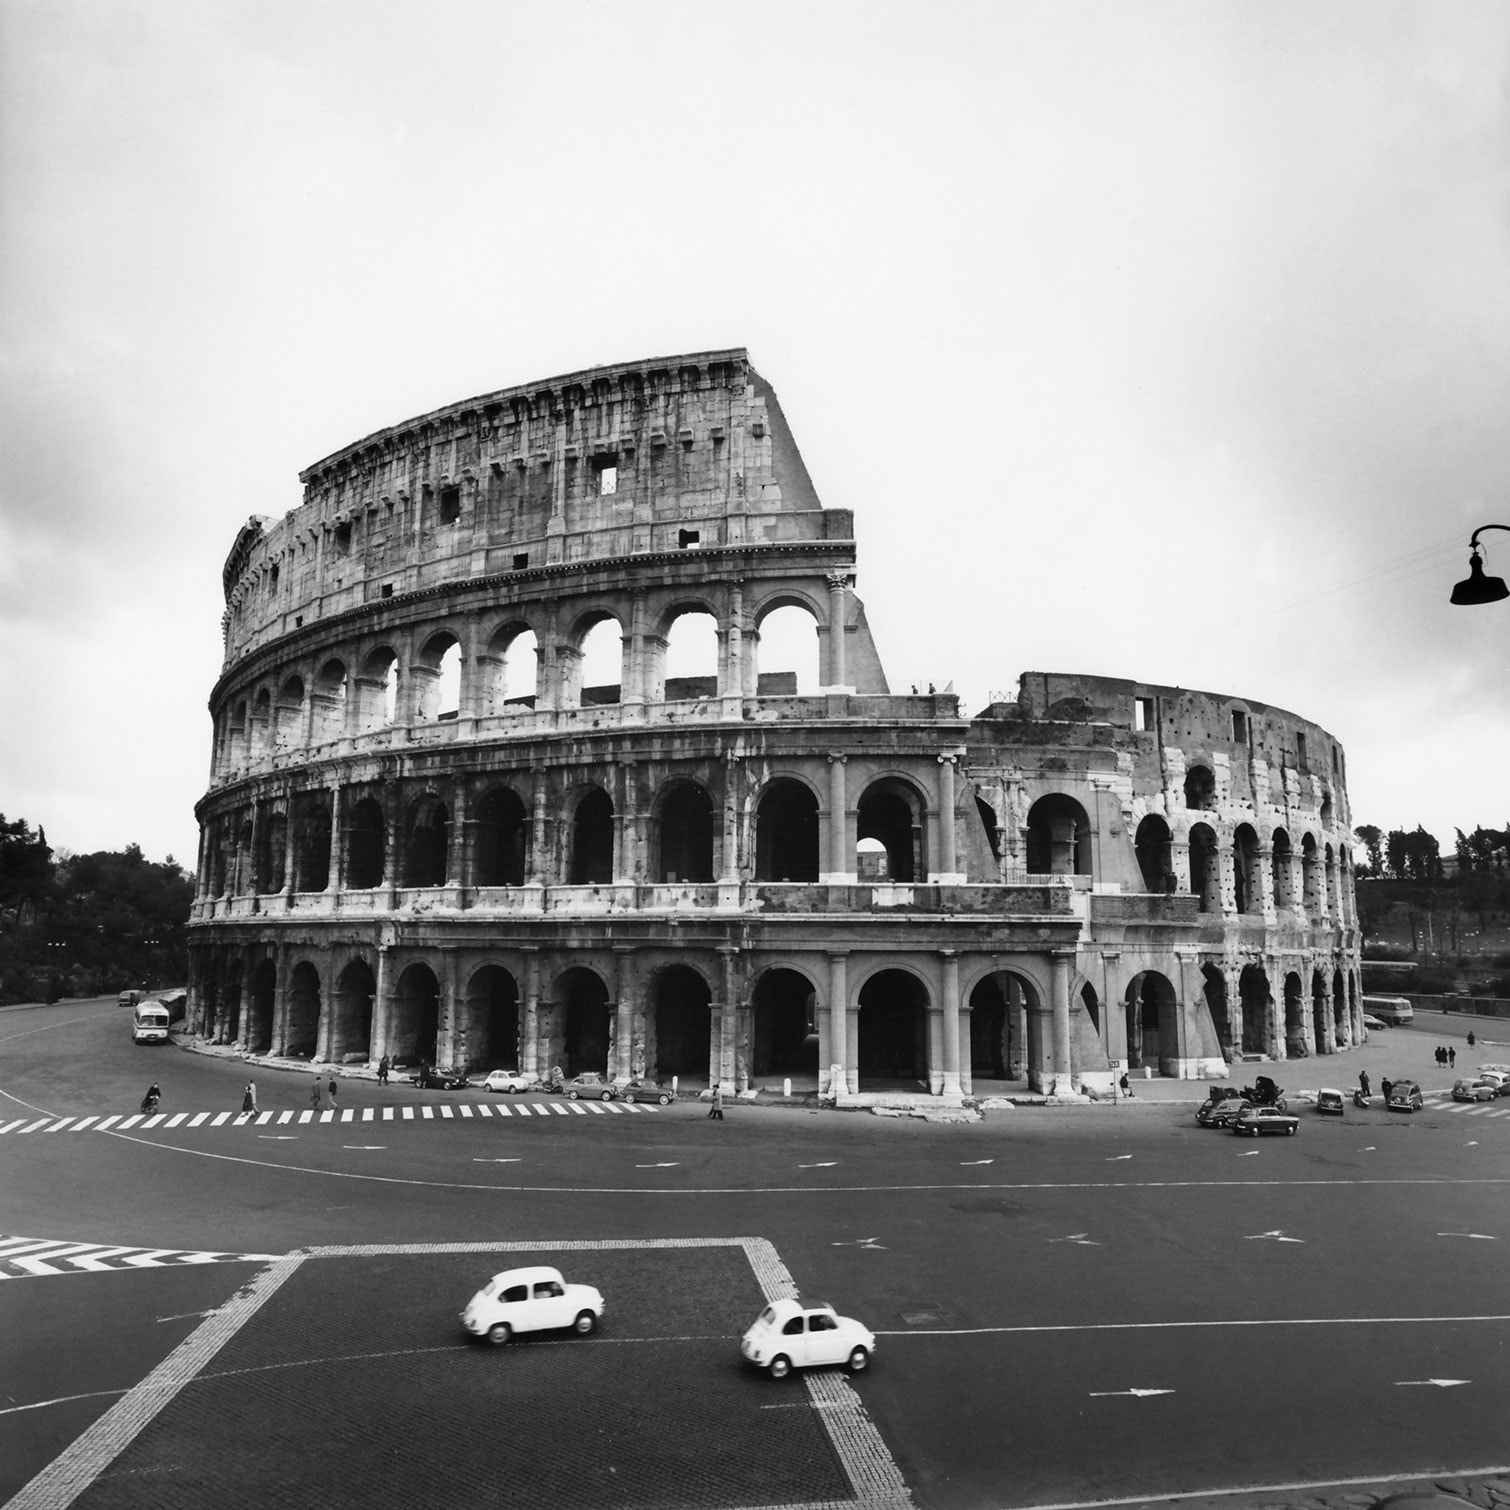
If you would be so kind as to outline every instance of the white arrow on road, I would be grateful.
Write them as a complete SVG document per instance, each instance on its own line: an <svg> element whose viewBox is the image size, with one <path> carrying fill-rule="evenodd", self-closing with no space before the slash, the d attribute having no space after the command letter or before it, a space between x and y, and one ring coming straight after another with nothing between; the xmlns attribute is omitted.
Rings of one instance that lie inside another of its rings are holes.
<svg viewBox="0 0 1510 1510"><path fill-rule="evenodd" d="M279 1141L293 1141L297 1140L297 1135L272 1135L262 1134L258 1136L260 1140Z"/></svg>
<svg viewBox="0 0 1510 1510"><path fill-rule="evenodd" d="M864 1239L840 1242L832 1242L830 1246L859 1246L863 1248L884 1251L883 1245L879 1245L874 1237Z"/></svg>
<svg viewBox="0 0 1510 1510"><path fill-rule="evenodd" d="M1485 1240L1495 1240L1495 1238L1491 1235L1468 1232L1440 1232L1435 1235L1446 1237L1458 1237Z"/></svg>
<svg viewBox="0 0 1510 1510"><path fill-rule="evenodd" d="M1282 1231L1276 1230L1259 1234L1247 1235L1247 1240L1253 1240L1270 1239L1281 1242L1298 1243L1303 1243L1303 1240L1285 1236Z"/></svg>
<svg viewBox="0 0 1510 1510"><path fill-rule="evenodd" d="M994 1163L994 1159L984 1159L972 1161L961 1161L960 1167L970 1167L984 1165L989 1165Z"/></svg>
<svg viewBox="0 0 1510 1510"><path fill-rule="evenodd" d="M1460 1379L1443 1379L1431 1378L1420 1380L1394 1381L1397 1386L1410 1386L1421 1385L1426 1386L1449 1387L1464 1385L1473 1381Z"/></svg>
<svg viewBox="0 0 1510 1510"><path fill-rule="evenodd" d="M1238 1154L1239 1157L1247 1157L1258 1156L1261 1151L1257 1149L1243 1151Z"/></svg>
<svg viewBox="0 0 1510 1510"><path fill-rule="evenodd" d="M385 1149L387 1145L342 1145L343 1149L357 1151L381 1151Z"/></svg>
<svg viewBox="0 0 1510 1510"><path fill-rule="evenodd" d="M1142 1389L1134 1388L1130 1390L1102 1392L1090 1392L1091 1398L1129 1396L1138 1398L1162 1395L1176 1392L1171 1389Z"/></svg>
<svg viewBox="0 0 1510 1510"><path fill-rule="evenodd" d="M1112 1156L1105 1160L1107 1162L1114 1162L1127 1160L1131 1160L1133 1156L1131 1155L1122 1155L1120 1156Z"/></svg>
<svg viewBox="0 0 1510 1510"><path fill-rule="evenodd" d="M1088 1233L1080 1233L1061 1238L1047 1240L1052 1243L1066 1242L1075 1243L1079 1245L1096 1246L1101 1244L1088 1238Z"/></svg>
<svg viewBox="0 0 1510 1510"><path fill-rule="evenodd" d="M636 1165L635 1168L646 1169L677 1167L678 1161L664 1161L657 1163Z"/></svg>
<svg viewBox="0 0 1510 1510"><path fill-rule="evenodd" d="M826 1161L812 1164L799 1164L799 1168L805 1169L814 1168L835 1167L837 1161Z"/></svg>
<svg viewBox="0 0 1510 1510"><path fill-rule="evenodd" d="M1470 1147L1479 1146L1477 1140L1471 1140L1463 1146Z"/></svg>

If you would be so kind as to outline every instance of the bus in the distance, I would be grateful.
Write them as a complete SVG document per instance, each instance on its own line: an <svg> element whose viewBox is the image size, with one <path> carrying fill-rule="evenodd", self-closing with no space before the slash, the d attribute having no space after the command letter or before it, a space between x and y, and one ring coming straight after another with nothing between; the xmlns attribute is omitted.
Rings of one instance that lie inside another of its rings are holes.
<svg viewBox="0 0 1510 1510"><path fill-rule="evenodd" d="M159 1000L145 999L136 1004L133 1010L132 1029L132 1041L137 1044L154 1043L167 1043L169 1039L170 1012L168 1006Z"/></svg>

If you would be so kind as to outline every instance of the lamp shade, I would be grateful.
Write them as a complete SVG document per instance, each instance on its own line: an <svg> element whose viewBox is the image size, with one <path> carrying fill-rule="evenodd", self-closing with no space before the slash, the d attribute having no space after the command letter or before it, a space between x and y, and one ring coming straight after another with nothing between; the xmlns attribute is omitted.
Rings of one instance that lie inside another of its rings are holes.
<svg viewBox="0 0 1510 1510"><path fill-rule="evenodd" d="M1450 599L1454 605L1469 605L1489 603L1510 597L1510 589L1502 578L1484 576L1481 558L1476 551L1470 556L1470 575L1453 588Z"/></svg>

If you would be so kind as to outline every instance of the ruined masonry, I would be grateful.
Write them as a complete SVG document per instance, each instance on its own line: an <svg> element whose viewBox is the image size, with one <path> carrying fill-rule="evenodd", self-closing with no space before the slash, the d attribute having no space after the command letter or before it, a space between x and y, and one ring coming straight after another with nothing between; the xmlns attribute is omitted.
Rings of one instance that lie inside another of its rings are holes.
<svg viewBox="0 0 1510 1510"><path fill-rule="evenodd" d="M600 1073L736 1092L792 1084L846 1101L1105 1089L1122 1072L1211 1077L1240 1055L1332 1054L1362 1039L1358 946L1343 751L1320 726L1249 699L1080 675L1027 672L1015 697L962 717L955 696L890 690L856 591L853 514L821 506L774 390L735 349L595 369L462 402L368 436L307 469L301 506L243 526L225 564L225 665L210 697L214 734L191 935L192 1030L255 1055ZM761 638L785 620L807 659L768 667Z"/></svg>

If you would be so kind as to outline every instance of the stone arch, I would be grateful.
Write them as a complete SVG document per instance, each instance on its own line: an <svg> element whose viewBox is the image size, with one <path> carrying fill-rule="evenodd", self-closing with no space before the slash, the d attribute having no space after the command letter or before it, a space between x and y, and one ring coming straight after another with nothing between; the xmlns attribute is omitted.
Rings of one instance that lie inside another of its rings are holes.
<svg viewBox="0 0 1510 1510"><path fill-rule="evenodd" d="M346 821L346 885L352 889L371 889L383 884L386 866L386 826L382 805L371 796L360 799L352 805Z"/></svg>
<svg viewBox="0 0 1510 1510"><path fill-rule="evenodd" d="M496 786L485 792L475 807L474 852L474 884L487 887L522 885L526 879L530 830L529 814L523 799L509 786Z"/></svg>
<svg viewBox="0 0 1510 1510"><path fill-rule="evenodd" d="M607 1075L614 1036L614 1023L606 986L596 972L580 965L564 971L556 985L560 1032L552 1037L549 1046L552 1061L561 1065L567 1077L590 1071Z"/></svg>
<svg viewBox="0 0 1510 1510"><path fill-rule="evenodd" d="M280 751L296 748L301 742L305 689L303 678L296 674L291 674L282 682L273 714L273 749Z"/></svg>
<svg viewBox="0 0 1510 1510"><path fill-rule="evenodd" d="M284 889L286 863L288 819L286 813L278 808L264 815L256 852L254 891L263 895L279 893Z"/></svg>
<svg viewBox="0 0 1510 1510"><path fill-rule="evenodd" d="M1261 914L1263 910L1261 892L1261 881L1258 836L1251 823L1240 823L1233 832L1233 872L1235 909L1238 914Z"/></svg>
<svg viewBox="0 0 1510 1510"><path fill-rule="evenodd" d="M997 970L982 976L969 991L970 1017L970 1060L972 1087L979 1093L983 1082L1026 1081L1031 1067L1044 1063L1043 1036L1044 1014L1036 1008L1042 1000L1034 983L1015 971Z"/></svg>
<svg viewBox="0 0 1510 1510"><path fill-rule="evenodd" d="M399 1063L436 1065L440 1039L441 994L439 980L430 965L422 961L413 961L403 968L395 983L388 1041L393 1059Z"/></svg>
<svg viewBox="0 0 1510 1510"><path fill-rule="evenodd" d="M928 1021L929 991L924 981L908 969L880 968L863 980L858 991L858 1073L860 1090L900 1090L910 1092L928 1089L930 1063Z"/></svg>
<svg viewBox="0 0 1510 1510"><path fill-rule="evenodd" d="M597 608L583 615L558 652L561 680L561 706L566 707L614 705L622 701L624 644L623 626L615 614L605 608ZM612 681L603 680L611 675Z"/></svg>
<svg viewBox="0 0 1510 1510"><path fill-rule="evenodd" d="M1028 813L1027 850L1027 868L1032 875L1090 875L1092 871L1091 826L1084 808L1075 798L1063 793L1051 793L1036 799Z"/></svg>
<svg viewBox="0 0 1510 1510"><path fill-rule="evenodd" d="M1236 1056L1239 1048L1233 1042L1225 973L1217 965L1208 962L1201 966L1204 1002L1224 1058L1230 1063Z"/></svg>
<svg viewBox="0 0 1510 1510"><path fill-rule="evenodd" d="M494 630L482 659L486 672L486 710L493 715L533 708L538 703L539 641L534 629L528 623L518 620L509 620Z"/></svg>
<svg viewBox="0 0 1510 1510"><path fill-rule="evenodd" d="M380 645L369 653L355 682L357 733L369 733L390 726L396 721L399 684L399 662L395 651L390 645Z"/></svg>
<svg viewBox="0 0 1510 1510"><path fill-rule="evenodd" d="M352 1054L360 1054L364 1061L371 1058L371 1041L376 985L372 969L363 958L355 958L348 962L338 975L332 993L330 1010L329 1059L339 1064Z"/></svg>
<svg viewBox="0 0 1510 1510"><path fill-rule="evenodd" d="M673 1075L701 1079L708 1075L711 1060L712 1038L711 990L701 973L687 965L674 964L657 971L650 984L651 1003L645 1021L645 1073L651 1080L666 1081Z"/></svg>
<svg viewBox="0 0 1510 1510"><path fill-rule="evenodd" d="M446 884L451 828L449 809L435 793L425 793L411 802L406 819L402 884L406 887L437 887Z"/></svg>
<svg viewBox="0 0 1510 1510"><path fill-rule="evenodd" d="M312 962L303 959L292 968L287 993L287 1028L283 1052L285 1057L315 1059L319 1042L321 1010L321 983L318 971Z"/></svg>
<svg viewBox="0 0 1510 1510"><path fill-rule="evenodd" d="M1221 891L1217 836L1214 830L1206 823L1197 823L1190 828L1189 839L1190 887L1192 895L1197 899L1200 912L1220 913L1221 909Z"/></svg>
<svg viewBox="0 0 1510 1510"><path fill-rule="evenodd" d="M251 758L258 759L264 757L272 750L274 737L272 696L268 688L263 685L255 694L252 704L249 741Z"/></svg>
<svg viewBox="0 0 1510 1510"><path fill-rule="evenodd" d="M815 694L822 683L821 664L820 627L826 625L828 607L816 605L804 595L782 590L759 604L752 613L750 636L755 644L747 648L753 683L746 689L758 696L791 696Z"/></svg>
<svg viewBox="0 0 1510 1510"><path fill-rule="evenodd" d="M1129 1063L1132 1068L1157 1067L1159 1074L1177 1077L1182 1050L1178 1003L1174 988L1168 977L1155 970L1144 970L1135 975L1129 983L1124 998Z"/></svg>
<svg viewBox="0 0 1510 1510"><path fill-rule="evenodd" d="M1261 965L1251 964L1242 967L1239 978L1239 996L1243 1013L1242 1049L1244 1053L1262 1054L1268 1049L1270 1016L1273 1010L1273 997L1267 974Z"/></svg>
<svg viewBox="0 0 1510 1510"><path fill-rule="evenodd" d="M719 651L720 623L716 611L702 599L676 603L663 614L655 636L649 640L644 694L647 701L683 701L716 696L719 690Z"/></svg>
<svg viewBox="0 0 1510 1510"><path fill-rule="evenodd" d="M715 810L709 793L700 783L686 779L674 779L660 790L652 807L652 872L657 880L667 883L706 883L714 880L714 850Z"/></svg>
<svg viewBox="0 0 1510 1510"><path fill-rule="evenodd" d="M520 997L517 981L512 972L498 964L485 964L473 972L466 989L463 1022L465 1068L498 1068L516 1070L520 1068Z"/></svg>
<svg viewBox="0 0 1510 1510"><path fill-rule="evenodd" d="M322 664L315 678L311 691L312 718L311 727L311 743L317 745L339 740L345 732L348 679L346 665L339 657L331 657Z"/></svg>
<svg viewBox="0 0 1510 1510"><path fill-rule="evenodd" d="M876 839L885 847L889 879L901 883L910 883L924 879L927 873L924 839L925 802L922 794L913 784L895 776L885 776L869 782L860 795L857 805L856 840Z"/></svg>
<svg viewBox="0 0 1510 1510"><path fill-rule="evenodd" d="M805 973L787 966L764 969L754 983L752 994L752 1073L756 1076L818 1076L820 1068L817 989Z"/></svg>
<svg viewBox="0 0 1510 1510"><path fill-rule="evenodd" d="M817 882L820 871L819 849L820 831L818 798L805 782L792 776L777 776L764 786L755 798L755 878L759 881Z"/></svg>
<svg viewBox="0 0 1510 1510"><path fill-rule="evenodd" d="M461 646L457 635L446 628L430 633L412 660L410 675L413 688L413 719L418 722L454 719L459 713L461 693Z"/></svg>
<svg viewBox="0 0 1510 1510"><path fill-rule="evenodd" d="M263 958L252 968L245 1037L247 1052L255 1054L267 1054L272 1050L275 1021L277 973L273 959Z"/></svg>
<svg viewBox="0 0 1510 1510"><path fill-rule="evenodd" d="M1197 763L1187 769L1183 786L1184 799L1187 810L1210 810L1214 808L1216 787L1214 774L1209 766Z"/></svg>
<svg viewBox="0 0 1510 1510"><path fill-rule="evenodd" d="M1271 842L1272 892L1274 908L1279 912L1294 906L1293 889L1293 848L1287 830L1280 828L1274 831Z"/></svg>
<svg viewBox="0 0 1510 1510"><path fill-rule="evenodd" d="M1172 854L1172 836L1167 822L1160 814L1149 814L1141 820L1135 834L1135 850L1146 893L1162 894L1174 891L1175 877Z"/></svg>
<svg viewBox="0 0 1510 1510"><path fill-rule="evenodd" d="M579 794L572 808L568 832L569 839L567 885L601 885L611 883L613 877L615 813L612 800L601 786L591 785Z"/></svg>

